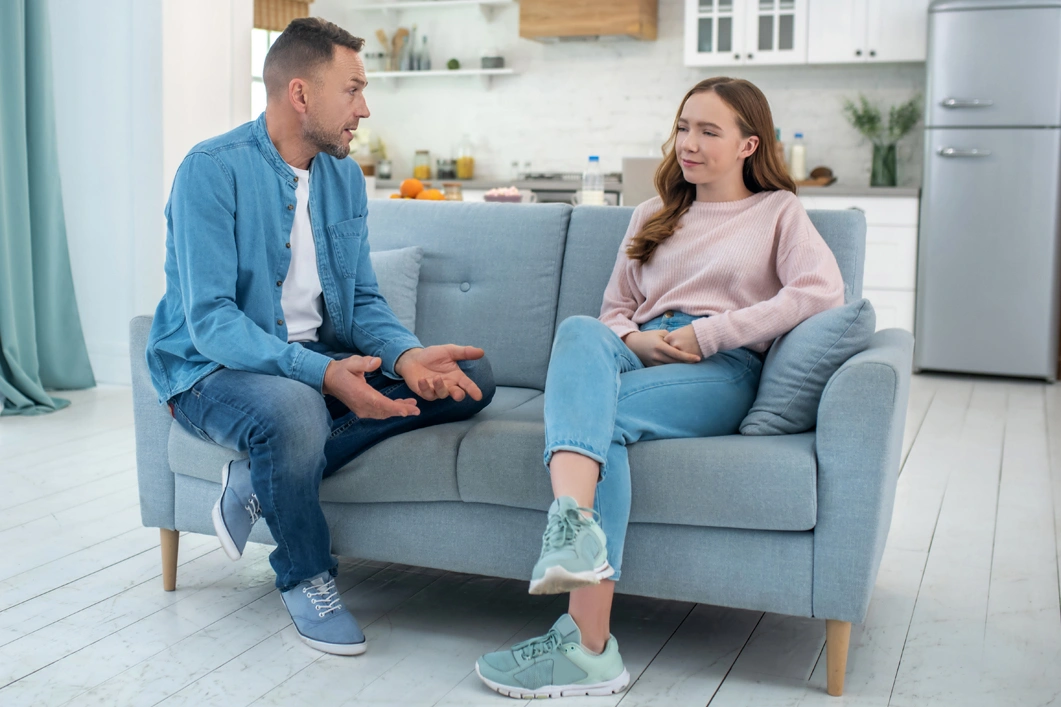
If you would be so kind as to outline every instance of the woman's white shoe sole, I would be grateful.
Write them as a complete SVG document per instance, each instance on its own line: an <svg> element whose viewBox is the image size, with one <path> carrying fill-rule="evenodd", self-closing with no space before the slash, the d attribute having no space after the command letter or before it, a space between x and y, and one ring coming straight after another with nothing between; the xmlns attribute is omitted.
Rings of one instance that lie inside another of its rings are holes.
<svg viewBox="0 0 1061 707"><path fill-rule="evenodd" d="M574 573L559 565L548 568L540 580L531 580L529 588L529 595L546 595L568 593L577 589L599 584L601 580L609 578L614 574L614 569L607 562L594 570Z"/></svg>
<svg viewBox="0 0 1061 707"><path fill-rule="evenodd" d="M478 662L476 662L476 673L486 686L502 695L518 699L545 698L555 698L573 696L605 696L615 694L625 689L628 685L630 678L628 671L624 669L618 677L609 681L588 685L545 686L536 690L532 690L499 684L484 677L479 670Z"/></svg>

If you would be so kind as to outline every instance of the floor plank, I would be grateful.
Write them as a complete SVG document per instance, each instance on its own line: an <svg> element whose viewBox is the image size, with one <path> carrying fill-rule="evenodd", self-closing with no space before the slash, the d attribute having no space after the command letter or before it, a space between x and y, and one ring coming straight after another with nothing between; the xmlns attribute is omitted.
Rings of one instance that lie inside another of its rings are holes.
<svg viewBox="0 0 1061 707"><path fill-rule="evenodd" d="M160 549L156 546L82 577L46 590L33 598L0 612L0 646L42 628L142 583L152 582L161 587L161 566ZM183 567L193 560L218 549L217 540L212 537L186 533L181 536L178 577L183 571Z"/></svg>
<svg viewBox="0 0 1061 707"><path fill-rule="evenodd" d="M1007 385L999 383L976 382L962 432L962 444L955 452L943 502L890 703L896 706L932 704L971 704L980 699L984 669L983 650L991 571L991 563L1006 418Z"/></svg>
<svg viewBox="0 0 1061 707"><path fill-rule="evenodd" d="M698 604L635 683L629 689L619 704L623 707L699 707L717 691L762 618L763 613Z"/></svg>

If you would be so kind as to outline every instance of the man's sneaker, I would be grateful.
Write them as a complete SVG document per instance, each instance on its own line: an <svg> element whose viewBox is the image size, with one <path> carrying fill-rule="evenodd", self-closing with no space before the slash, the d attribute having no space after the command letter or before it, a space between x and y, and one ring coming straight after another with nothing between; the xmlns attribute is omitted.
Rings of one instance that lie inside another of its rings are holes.
<svg viewBox="0 0 1061 707"><path fill-rule="evenodd" d="M308 645L323 652L340 655L355 655L363 653L367 646L366 639L355 618L344 606L334 581L328 571L304 581L286 592L281 592L281 597L290 615L300 638Z"/></svg>
<svg viewBox="0 0 1061 707"><path fill-rule="evenodd" d="M212 511L214 529L223 549L229 558L233 560L240 559L254 523L261 517L261 508L257 497L252 488L249 459L229 461L222 469L222 492Z"/></svg>
<svg viewBox="0 0 1061 707"><path fill-rule="evenodd" d="M519 699L572 696L609 695L620 692L628 685L630 678L619 653L616 639L611 635L601 655L590 654L582 645L579 628L569 614L563 614L546 635L517 644L508 650L486 654L476 661L476 671L482 681L491 689L503 695Z"/></svg>
<svg viewBox="0 0 1061 707"><path fill-rule="evenodd" d="M549 510L547 527L543 536L541 555L533 570L529 590L530 594L554 594L570 592L579 588L594 585L614 574L614 570L607 561L606 538L598 523L584 515L583 511L593 512L579 507L572 497L560 497L555 500Z"/></svg>

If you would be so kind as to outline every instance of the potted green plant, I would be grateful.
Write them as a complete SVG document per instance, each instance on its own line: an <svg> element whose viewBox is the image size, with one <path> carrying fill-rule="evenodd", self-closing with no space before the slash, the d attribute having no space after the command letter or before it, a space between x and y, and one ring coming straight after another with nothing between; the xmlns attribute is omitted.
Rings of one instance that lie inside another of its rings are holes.
<svg viewBox="0 0 1061 707"><path fill-rule="evenodd" d="M921 96L915 96L905 103L890 108L887 127L884 125L880 108L870 103L866 97L860 94L858 104L848 99L844 102L844 112L852 126L873 144L873 156L870 186L897 186L897 170L896 147L897 142L914 128L921 117Z"/></svg>

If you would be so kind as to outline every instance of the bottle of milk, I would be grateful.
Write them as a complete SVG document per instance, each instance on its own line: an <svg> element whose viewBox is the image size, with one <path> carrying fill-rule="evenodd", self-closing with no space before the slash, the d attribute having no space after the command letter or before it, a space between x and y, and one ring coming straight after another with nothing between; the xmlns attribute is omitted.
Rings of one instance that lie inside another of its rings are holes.
<svg viewBox="0 0 1061 707"><path fill-rule="evenodd" d="M806 158L805 148L802 132L796 132L794 136L794 141L790 149L790 159L789 172L793 180L799 181L807 179Z"/></svg>
<svg viewBox="0 0 1061 707"><path fill-rule="evenodd" d="M586 205L605 205L604 188L604 177L600 167L599 156L594 155L589 157L588 164L582 178L581 204Z"/></svg>

